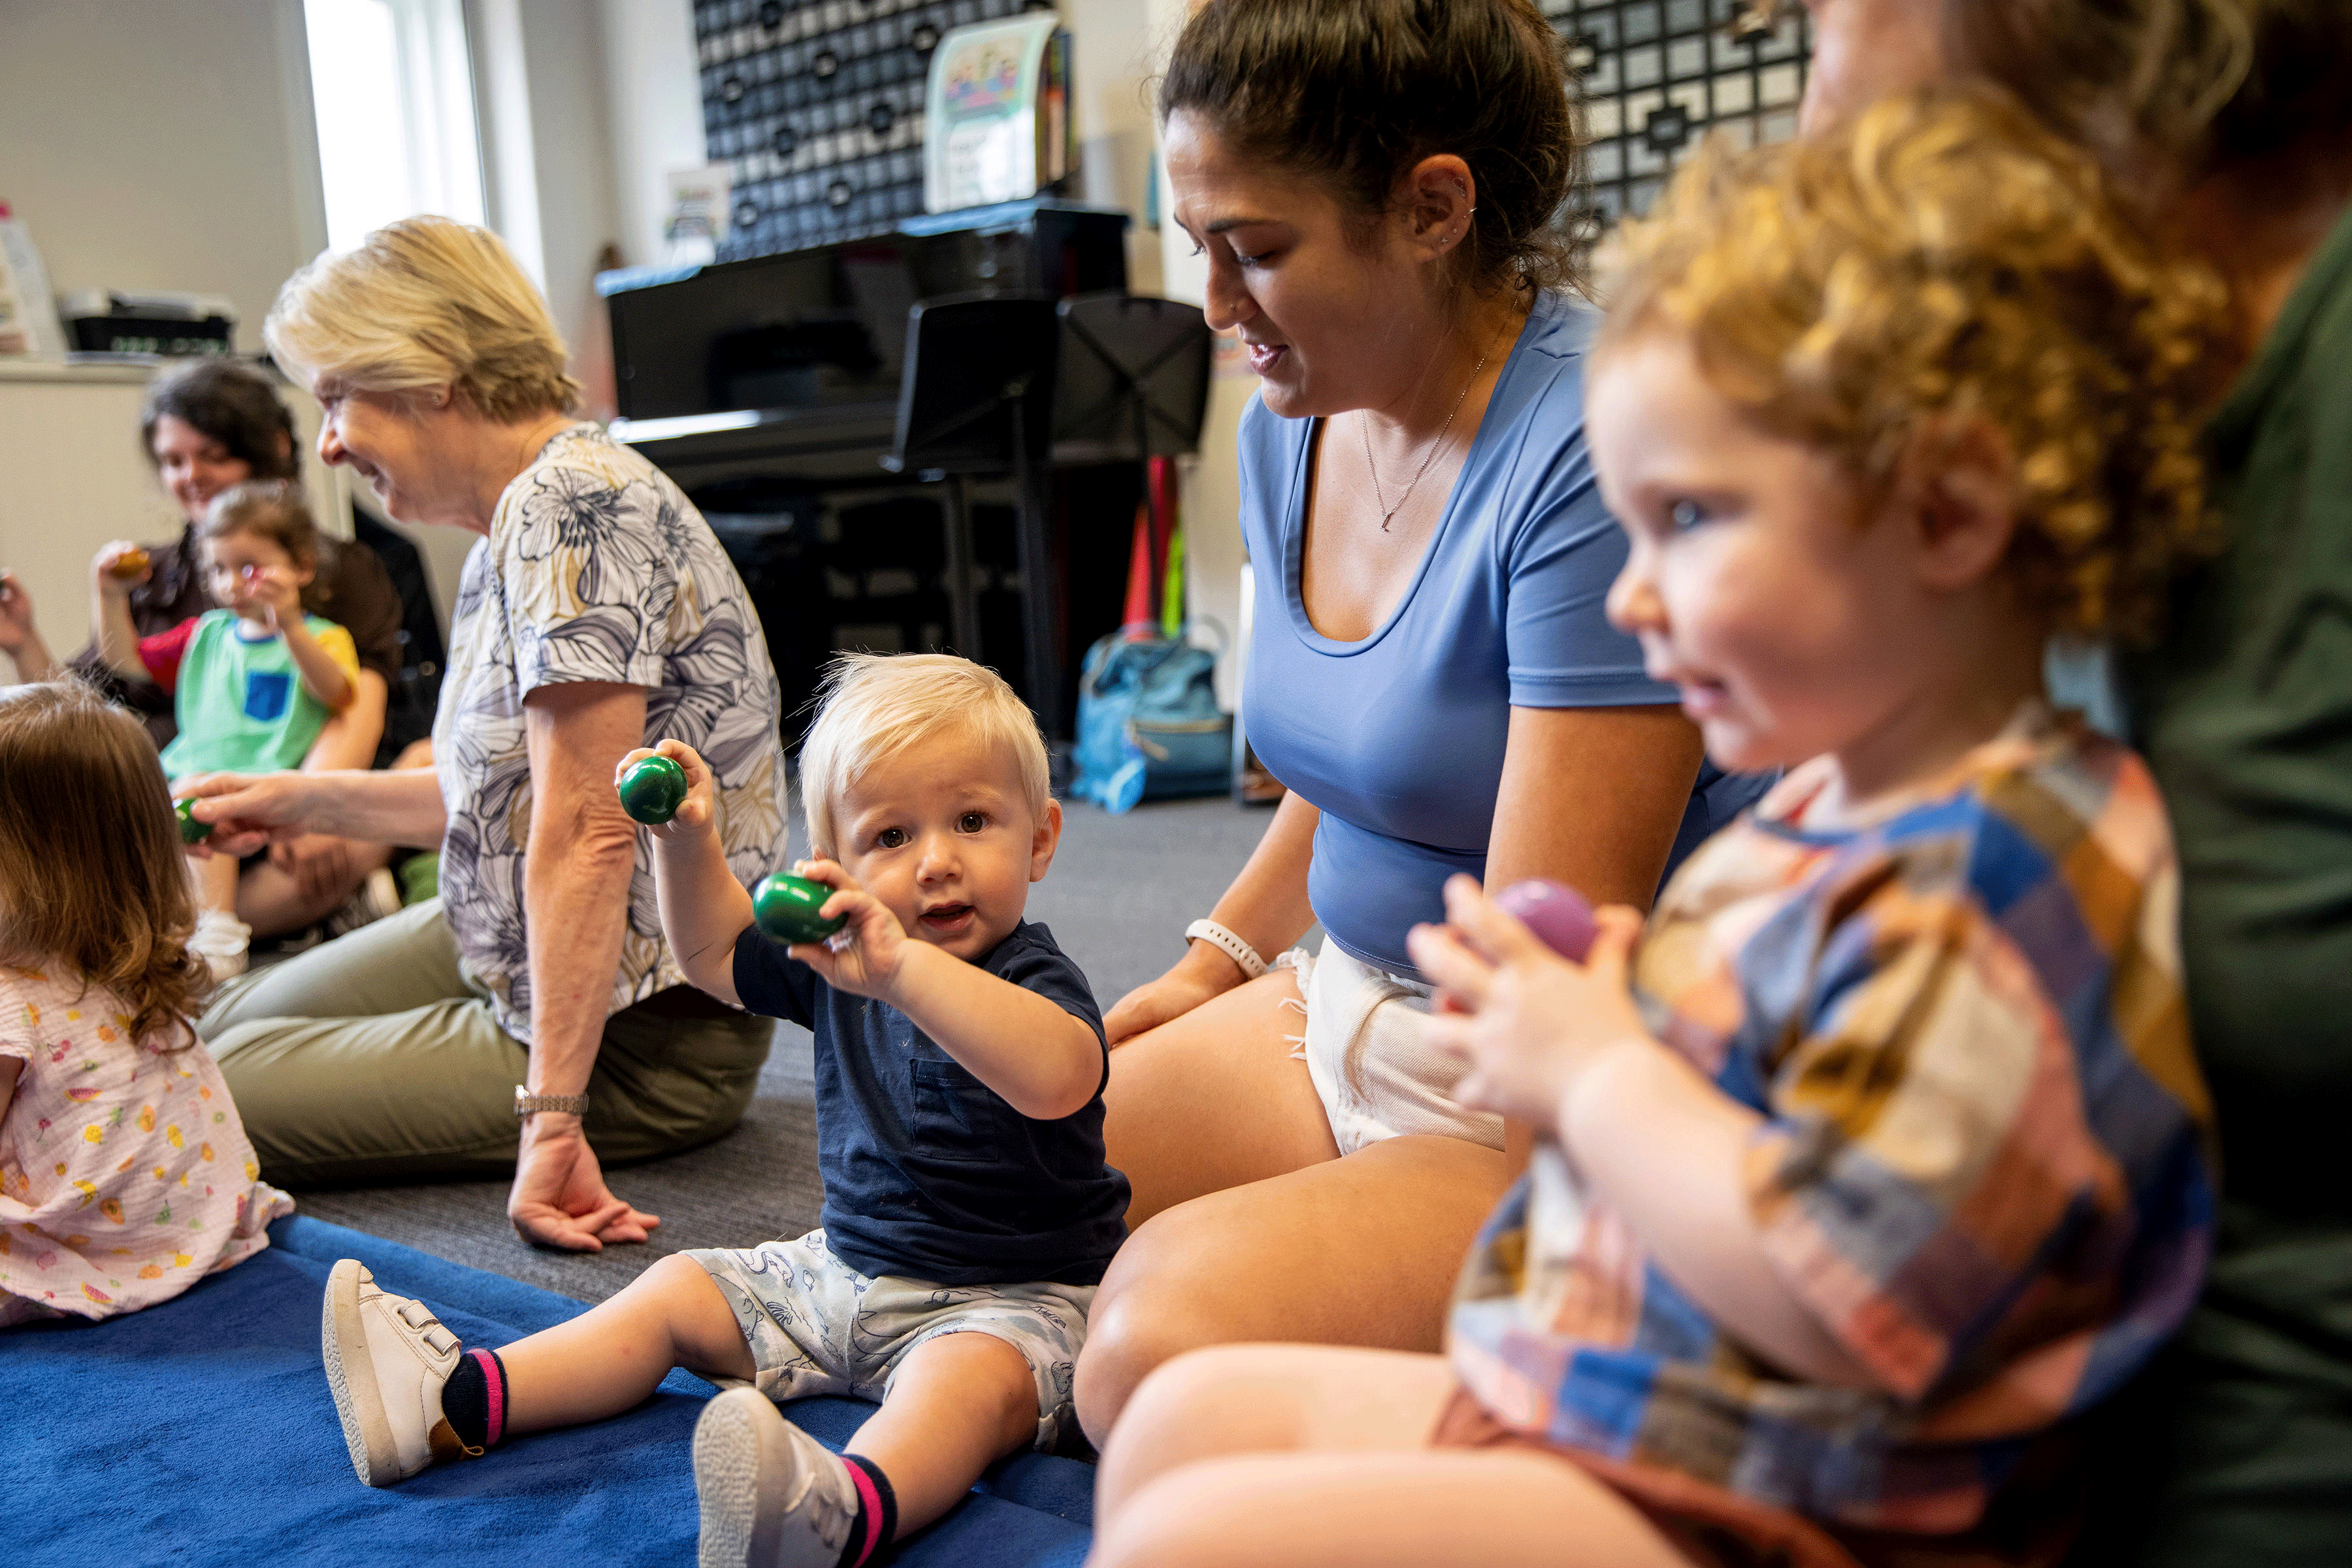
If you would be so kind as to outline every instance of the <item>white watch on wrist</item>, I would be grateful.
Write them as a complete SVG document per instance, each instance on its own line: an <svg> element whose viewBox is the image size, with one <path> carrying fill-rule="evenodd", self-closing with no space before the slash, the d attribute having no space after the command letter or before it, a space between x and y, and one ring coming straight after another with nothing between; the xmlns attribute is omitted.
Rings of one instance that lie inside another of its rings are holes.
<svg viewBox="0 0 2352 1568"><path fill-rule="evenodd" d="M1267 963L1253 947L1233 931L1212 920L1203 918L1194 921L1185 929L1184 935L1188 942L1196 939L1207 942L1227 954L1251 981L1267 973Z"/></svg>

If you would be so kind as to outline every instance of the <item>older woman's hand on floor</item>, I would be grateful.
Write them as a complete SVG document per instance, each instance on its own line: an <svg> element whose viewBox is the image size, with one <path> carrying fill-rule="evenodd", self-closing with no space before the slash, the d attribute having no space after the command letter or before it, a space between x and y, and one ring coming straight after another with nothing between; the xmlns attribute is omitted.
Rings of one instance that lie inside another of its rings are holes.
<svg viewBox="0 0 2352 1568"><path fill-rule="evenodd" d="M606 1244L645 1243L660 1217L637 1210L611 1194L578 1117L541 1110L525 1121L508 1212L516 1231L534 1245L566 1250L597 1252Z"/></svg>

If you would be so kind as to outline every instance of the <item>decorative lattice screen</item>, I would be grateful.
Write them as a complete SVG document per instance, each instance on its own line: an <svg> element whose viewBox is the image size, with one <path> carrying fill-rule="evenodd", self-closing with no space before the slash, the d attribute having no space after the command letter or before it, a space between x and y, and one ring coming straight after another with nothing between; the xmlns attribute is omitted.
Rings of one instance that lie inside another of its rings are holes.
<svg viewBox="0 0 2352 1568"><path fill-rule="evenodd" d="M722 260L768 254L887 231L898 220L923 212L924 98L929 60L941 37L953 27L1019 15L1024 0L695 0L694 11L709 159L733 169L733 228L719 249Z"/></svg>
<svg viewBox="0 0 2352 1568"><path fill-rule="evenodd" d="M1591 188L1569 220L1588 239L1625 213L1643 214L1682 157L1708 130L1721 130L1743 146L1793 137L1811 42L1810 24L1801 5L1761 0L1543 0L1544 10L1563 37L1585 101Z"/></svg>
<svg viewBox="0 0 2352 1568"><path fill-rule="evenodd" d="M708 156L734 171L734 228L719 250L723 258L766 254L880 232L922 211L923 98L931 50L951 27L1019 15L1025 0L694 0ZM1706 130L1719 128L1745 143L1791 136L1810 48L1810 26L1800 5L1760 0L1543 0L1545 11L1565 39L1586 100L1591 188L1570 221L1587 235L1646 206L1675 163Z"/></svg>

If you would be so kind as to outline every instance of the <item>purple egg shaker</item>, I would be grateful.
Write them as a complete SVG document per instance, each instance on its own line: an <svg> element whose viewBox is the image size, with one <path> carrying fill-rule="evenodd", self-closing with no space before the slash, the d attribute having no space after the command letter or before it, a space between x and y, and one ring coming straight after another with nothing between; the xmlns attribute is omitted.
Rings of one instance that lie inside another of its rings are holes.
<svg viewBox="0 0 2352 1568"><path fill-rule="evenodd" d="M1549 879L1531 879L1511 884L1495 896L1495 905L1521 920L1548 947L1573 962L1582 963L1598 930L1590 902L1574 889Z"/></svg>

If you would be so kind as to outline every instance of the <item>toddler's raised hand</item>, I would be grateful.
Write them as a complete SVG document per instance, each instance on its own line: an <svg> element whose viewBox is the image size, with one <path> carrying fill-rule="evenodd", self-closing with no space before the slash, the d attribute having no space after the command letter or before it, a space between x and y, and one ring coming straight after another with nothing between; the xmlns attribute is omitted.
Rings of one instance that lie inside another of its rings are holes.
<svg viewBox="0 0 2352 1568"><path fill-rule="evenodd" d="M793 874L836 889L817 912L824 919L843 918L848 922L826 942L793 944L787 949L790 956L811 966L830 986L856 994L887 1001L909 940L896 915L858 884L842 867L828 858L794 863Z"/></svg>
<svg viewBox="0 0 2352 1568"><path fill-rule="evenodd" d="M616 766L614 780L616 790L623 776L636 763L653 755L667 758L682 769L688 785L687 795L667 823L642 825L656 839L681 839L712 826L716 818L714 775L698 753L680 741L665 738L653 748L636 748L626 752Z"/></svg>
<svg viewBox="0 0 2352 1568"><path fill-rule="evenodd" d="M283 632L289 623L299 623L301 616L299 588L290 576L275 566L247 565L238 578L239 597L246 602L261 607L271 628Z"/></svg>
<svg viewBox="0 0 2352 1568"><path fill-rule="evenodd" d="M1424 1022L1426 1040L1468 1064L1469 1070L1450 1092L1460 1103L1526 1121L1546 1131L1556 1131L1559 1105L1579 1074L1603 1052L1624 1040L1651 1038L1630 992L1627 963L1643 925L1639 913L1621 906L1596 910L1597 932L1582 965L1556 955L1520 921L1488 900L1470 877L1455 876L1445 888L1448 926L1418 925L1407 938L1415 963L1439 986L1442 1007Z"/></svg>

